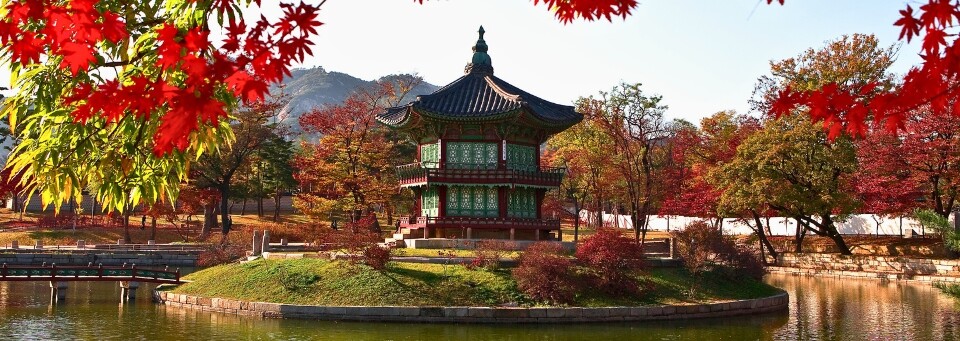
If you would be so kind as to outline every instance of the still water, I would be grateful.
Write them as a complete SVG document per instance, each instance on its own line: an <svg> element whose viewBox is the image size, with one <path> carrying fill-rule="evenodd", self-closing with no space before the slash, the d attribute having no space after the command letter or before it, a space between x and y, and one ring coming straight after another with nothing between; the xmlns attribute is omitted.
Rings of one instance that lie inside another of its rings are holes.
<svg viewBox="0 0 960 341"><path fill-rule="evenodd" d="M0 283L0 340L431 340L708 340L960 340L960 306L928 285L770 275L766 281L788 291L791 297L790 311L757 316L689 321L570 325L484 325L438 324L362 323L262 319L178 309L151 304L148 293L154 286L140 287L136 302L120 304L120 287L115 283L70 283L65 303L49 304L49 285L45 282Z"/></svg>

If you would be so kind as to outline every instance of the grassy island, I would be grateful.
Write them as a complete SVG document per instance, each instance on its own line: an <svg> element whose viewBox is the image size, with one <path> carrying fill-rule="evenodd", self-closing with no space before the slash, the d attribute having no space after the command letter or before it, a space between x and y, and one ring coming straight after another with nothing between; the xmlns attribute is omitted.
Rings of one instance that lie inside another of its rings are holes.
<svg viewBox="0 0 960 341"><path fill-rule="evenodd" d="M461 265L422 264L391 262L385 271L377 271L363 265L354 265L347 262L315 259L298 259L294 260L259 260L243 264L228 264L201 270L186 277L190 282L171 289L172 292L209 297L292 304L336 306L497 306L515 303L524 306L542 305L528 299L517 289L508 269L489 270L470 270ZM779 293L778 289L752 279L730 280L718 275L707 274L693 295L689 293L694 279L684 268L655 268L646 272L640 279L646 289L635 297L610 297L598 294L578 294L573 305L586 307L705 303L710 302L765 297Z"/></svg>

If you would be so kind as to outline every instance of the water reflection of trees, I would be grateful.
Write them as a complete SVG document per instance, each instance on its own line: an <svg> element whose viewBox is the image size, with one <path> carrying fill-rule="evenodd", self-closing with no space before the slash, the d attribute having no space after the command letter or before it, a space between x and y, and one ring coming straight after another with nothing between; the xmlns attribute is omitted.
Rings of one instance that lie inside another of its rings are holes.
<svg viewBox="0 0 960 341"><path fill-rule="evenodd" d="M790 294L791 304L789 320L785 327L774 332L773 339L822 340L840 340L859 339L882 340L951 340L960 339L960 330L957 326L960 321L960 307L951 299L942 295L934 288L926 284L909 284L898 282L883 282L876 280L864 280L829 278L820 278L772 275L768 278L768 282L785 290Z"/></svg>

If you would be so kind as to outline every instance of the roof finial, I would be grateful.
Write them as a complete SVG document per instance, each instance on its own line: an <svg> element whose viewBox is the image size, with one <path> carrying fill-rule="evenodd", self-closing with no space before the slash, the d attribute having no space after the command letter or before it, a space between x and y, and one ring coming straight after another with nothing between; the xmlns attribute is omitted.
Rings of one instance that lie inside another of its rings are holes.
<svg viewBox="0 0 960 341"><path fill-rule="evenodd" d="M490 56L487 54L488 48L483 37L485 31L481 25L479 29L479 37L475 45L473 46L472 51L474 52L471 63L468 64L465 69L465 73L474 73L474 72L486 74L492 74L493 72L492 64Z"/></svg>

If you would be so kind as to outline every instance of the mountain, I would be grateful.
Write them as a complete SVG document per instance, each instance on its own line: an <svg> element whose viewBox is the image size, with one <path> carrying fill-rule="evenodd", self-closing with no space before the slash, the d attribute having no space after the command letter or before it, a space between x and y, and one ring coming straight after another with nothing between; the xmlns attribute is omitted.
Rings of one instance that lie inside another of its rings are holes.
<svg viewBox="0 0 960 341"><path fill-rule="evenodd" d="M291 99L280 118L281 122L289 126L295 133L300 131L298 119L300 115L322 105L342 103L355 89L374 85L378 80L389 80L398 76L395 75L386 76L374 81L368 81L340 72L329 72L320 66L308 69L298 69L291 71L292 75L283 81L284 92L291 95ZM437 90L438 86L423 82L412 90L403 101L403 104L419 95L429 94Z"/></svg>

